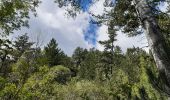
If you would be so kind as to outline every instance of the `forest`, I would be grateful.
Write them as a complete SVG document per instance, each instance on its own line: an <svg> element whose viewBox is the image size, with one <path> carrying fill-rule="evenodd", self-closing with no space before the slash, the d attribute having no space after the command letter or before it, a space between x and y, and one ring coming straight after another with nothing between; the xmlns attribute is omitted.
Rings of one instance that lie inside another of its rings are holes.
<svg viewBox="0 0 170 100"><path fill-rule="evenodd" d="M31 41L29 33L25 33L19 34L13 41L9 37L17 31L30 27L29 22L31 16L38 17L37 9L44 0L0 0L0 100L169 100L170 96L170 0L106 0L103 4L104 6L109 8L111 10L105 11L102 15L97 15L90 13L93 18L91 21L92 24L101 25L103 24L107 26L107 31L108 39L103 41L96 41L105 48L103 51L99 50L94 47L89 49L80 47L75 48L73 54L70 56L65 53L59 46L60 45L55 38L51 38L49 42L42 47L39 40L35 42ZM60 8L66 8L67 16L74 19L81 13L83 13L87 9L86 5L90 6L101 0L53 0L54 4ZM129 48L125 51L118 45L114 44L117 40L117 36L120 31L130 37L135 37L144 33L147 39L149 51L147 51L140 47L133 47ZM162 3L167 4L166 11L163 11L159 8Z"/></svg>

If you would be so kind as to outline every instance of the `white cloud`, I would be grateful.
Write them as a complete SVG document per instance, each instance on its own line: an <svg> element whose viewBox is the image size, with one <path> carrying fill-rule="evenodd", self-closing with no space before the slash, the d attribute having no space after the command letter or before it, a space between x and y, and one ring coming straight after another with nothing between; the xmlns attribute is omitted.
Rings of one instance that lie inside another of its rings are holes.
<svg viewBox="0 0 170 100"><path fill-rule="evenodd" d="M60 8L56 6L58 5L56 4L52 1L47 0L43 0L43 1L40 6L40 7L37 8L37 12L38 16L37 18L31 17L30 22L30 28L28 29L21 29L23 30L18 33L25 32L23 33L27 32L30 33L31 40L36 40L37 33L41 33L41 41L44 41L44 45L46 45L46 43L48 43L51 38L55 38L57 41L59 45L59 46L64 52L70 56L73 52L75 48L79 46L84 48L88 48L93 47L87 43L84 39L83 30L84 30L88 27L89 23L88 24L89 19L89 15L86 13L79 14L75 19L71 18L67 18L67 17L65 14L66 12L64 8ZM12 36L15 37L16 37L16 35Z"/></svg>
<svg viewBox="0 0 170 100"><path fill-rule="evenodd" d="M59 45L67 54L71 55L74 49L78 46L80 46L88 49L92 47L94 46L89 44L84 40L83 30L84 30L88 27L89 23L88 24L89 19L89 15L86 13L79 14L75 19L69 18L69 19L65 16L64 16L66 12L64 8L59 8L55 5L52 4L54 3L49 4L48 0L44 0L44 4L43 5L39 7L38 11L39 19L38 17L39 22L40 22L49 29L51 28L55 33L50 33L48 37L54 37L58 41ZM120 46L124 52L126 49L134 46L137 47L143 47L147 45L147 42L145 38L144 37L143 39L144 35L131 38L128 37L120 32L118 32L117 40L118 40L115 44ZM95 15L104 13L104 9L103 2L106 0L101 0L97 2L97 3L90 7L90 11L95 14ZM106 25L102 25L97 31L97 41L101 41L109 39L108 38L107 31L107 27ZM96 44L96 48L102 51L103 49L104 51L104 47L98 43ZM49 6L50 5L52 6L48 7L47 6L47 1Z"/></svg>
<svg viewBox="0 0 170 100"><path fill-rule="evenodd" d="M128 37L127 35L120 32L116 33L118 34L116 38L117 38L117 42L116 40L115 45L117 45L121 47L124 52L125 52L127 48L130 48L134 46L135 47L139 47L145 49L147 52L148 50L148 48L144 47L148 45L147 42L147 41L144 34L142 35L141 35L134 37ZM107 26L103 25L102 28L101 26L97 32L98 37L97 40L99 41L103 41L108 39L107 30ZM96 48L101 51L105 50L104 49L104 48L101 44L97 43Z"/></svg>
<svg viewBox="0 0 170 100"><path fill-rule="evenodd" d="M89 11L94 14L96 15L100 15L100 14L104 13L104 8L103 3L106 1L104 0L100 0L98 1L90 7Z"/></svg>
<svg viewBox="0 0 170 100"><path fill-rule="evenodd" d="M98 35L97 40L98 41L103 41L108 39L107 30L107 26L106 25L102 25L97 32L97 37ZM101 51L105 50L104 49L104 48L101 44L97 43L96 48Z"/></svg>
<svg viewBox="0 0 170 100"><path fill-rule="evenodd" d="M40 40L43 41L44 45L46 45L52 37L56 39L59 45L59 46L66 54L71 55L76 47L78 46L89 49L90 48L94 46L89 44L84 40L83 30L84 30L88 27L89 23L88 24L89 19L89 15L87 13L83 13L79 15L74 19L69 18L69 20L65 15L65 9L63 8L58 8L57 5L50 0L43 0L42 4L40 6L37 10L38 16L37 18L31 17L30 22L30 29L25 29L25 28L20 31L16 32L19 33L26 33L24 32L30 33L31 40L36 40L37 33L40 33L41 35ZM121 46L123 49L124 51L127 47L138 46L143 46L141 43L137 42L142 37L128 38L122 34L118 35L118 41L116 44ZM99 14L103 13L104 8L103 4L104 0L100 0L100 1L93 5L89 10L95 14ZM107 26L104 25L98 29L97 32L98 38L97 36L97 41L104 40L108 39L107 32ZM105 48L98 43L97 42L96 48L100 50L102 50ZM16 35L13 36L16 37Z"/></svg>
<svg viewBox="0 0 170 100"><path fill-rule="evenodd" d="M91 6L89 10L92 14L97 15L102 15L106 9L107 12L108 11L112 10L111 9L111 7L104 7L103 2L104 4L105 0L100 0L98 1Z"/></svg>
<svg viewBox="0 0 170 100"><path fill-rule="evenodd" d="M117 40L115 44L116 45L120 46L125 53L126 49L134 46L137 47L142 47L140 48L147 46L147 42L145 37L144 39L145 36L144 35L133 37L129 38L131 37L128 37L124 34L120 32L118 32ZM96 15L102 15L100 14L104 13L104 9L108 10L107 11L111 10L111 8L104 8L104 5L103 4L105 0L101 0L97 2L97 3L90 7L90 12L91 12ZM97 33L98 37L97 36L97 41L103 41L108 39L107 31L108 27L104 25L103 25L98 29ZM103 51L104 49L104 48L101 44L97 43L96 48L99 50ZM143 48L147 50L149 49L145 48Z"/></svg>
<svg viewBox="0 0 170 100"><path fill-rule="evenodd" d="M159 7L161 11L166 12L167 10L168 5L167 2L165 3L161 3Z"/></svg>
<svg viewBox="0 0 170 100"><path fill-rule="evenodd" d="M89 17L90 16L86 13L79 14L75 19L69 18L69 19L65 16L65 9L63 8L58 8L57 6L53 8L56 10L51 12L49 11L47 11L40 7L38 10L39 18L40 21L49 28L50 28L54 29L56 33L53 33L53 36L50 36L56 38L60 46L66 53L70 55L77 46L80 46L86 48L92 47L88 45L88 44L84 39L83 30L84 30L88 27L89 23L88 24Z"/></svg>
<svg viewBox="0 0 170 100"><path fill-rule="evenodd" d="M118 40L115 44L121 47L124 52L125 52L127 48L135 47L139 47L145 49L147 49L144 47L148 45L147 42L147 41L144 34L138 36L132 37L128 37L127 35L120 32L116 33L118 34L117 39Z"/></svg>

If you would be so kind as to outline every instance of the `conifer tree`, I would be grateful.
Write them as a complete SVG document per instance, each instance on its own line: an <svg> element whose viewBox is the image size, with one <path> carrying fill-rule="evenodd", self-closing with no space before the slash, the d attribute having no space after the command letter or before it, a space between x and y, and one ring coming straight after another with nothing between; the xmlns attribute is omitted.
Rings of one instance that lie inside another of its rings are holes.
<svg viewBox="0 0 170 100"><path fill-rule="evenodd" d="M64 54L63 50L62 52L61 50L58 46L58 45L55 39L53 38L52 38L49 43L48 43L46 47L44 47L44 52L48 62L48 65L51 67L56 65L60 65L61 64L61 60Z"/></svg>
<svg viewBox="0 0 170 100"><path fill-rule="evenodd" d="M114 47L115 47L114 43L117 39L116 40L117 32L116 34L117 31L115 27L113 22L110 22L109 26L108 24L108 35L109 39L104 41L99 41L100 44L104 46L106 51L108 51L113 54L114 52Z"/></svg>
<svg viewBox="0 0 170 100"><path fill-rule="evenodd" d="M15 50L13 51L15 51L14 56L15 61L19 59L19 57L21 57L24 52L31 50L33 50L32 46L33 46L34 43L29 41L29 35L28 37L27 33L24 34L16 38L15 42L14 40L14 45L13 46Z"/></svg>
<svg viewBox="0 0 170 100"><path fill-rule="evenodd" d="M99 63L100 57L100 51L97 50L93 48L91 48L87 53L85 56L86 57L82 60L81 65L79 69L78 75L79 75L81 79L94 80L97 78L97 71L98 65L97 64Z"/></svg>
<svg viewBox="0 0 170 100"><path fill-rule="evenodd" d="M11 58L10 57L12 53L13 49L12 44L12 42L7 39L0 39L0 76L3 75L1 76L6 76L8 72L9 74L10 70L10 64L13 62Z"/></svg>
<svg viewBox="0 0 170 100"><path fill-rule="evenodd" d="M85 58L86 55L88 51L87 50L80 47L77 47L74 51L74 52L72 56L74 62L77 68L79 68L80 67L82 62Z"/></svg>
<svg viewBox="0 0 170 100"><path fill-rule="evenodd" d="M110 74L111 76L113 72L113 67L115 66L114 55L114 50L115 46L114 43L116 40L116 35L117 37L116 31L117 31L114 26L114 23L110 23L108 29L108 35L109 39L104 41L99 41L99 43L105 47L105 51L103 52L103 56L101 60L102 64L103 62L105 66L103 67L106 67L104 72L106 73L106 77L109 78Z"/></svg>
<svg viewBox="0 0 170 100"><path fill-rule="evenodd" d="M84 49L80 47L77 47L74 51L72 57L73 62L74 66L73 66L72 70L75 74L75 77L77 75L81 67L82 63L86 58L86 56L88 53L87 49Z"/></svg>

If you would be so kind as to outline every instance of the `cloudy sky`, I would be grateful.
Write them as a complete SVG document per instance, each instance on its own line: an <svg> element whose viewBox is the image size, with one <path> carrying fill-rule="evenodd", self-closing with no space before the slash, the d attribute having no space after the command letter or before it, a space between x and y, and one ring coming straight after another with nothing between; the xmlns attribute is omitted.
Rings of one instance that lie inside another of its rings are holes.
<svg viewBox="0 0 170 100"><path fill-rule="evenodd" d="M85 48L90 49L88 48L94 47L99 50L103 50L103 48L98 42L98 41L107 39L107 26L101 25L103 26L99 27L90 23L89 22L91 18L87 11L90 11L95 14L100 14L102 13L104 8L103 5L103 1L105 0L101 0L92 6L90 8L89 6L84 9L84 13L79 14L75 19L69 18L65 15L66 12L64 8L58 8L56 4L51 0L42 0L42 2L38 8L37 7L37 11L38 17L34 17L32 16L30 20L30 28L28 29L24 28L20 31L15 32L15 34L11 36L13 40L18 34L26 33L24 32L29 33L30 39L32 41L37 41L37 36L39 39L40 43L42 47L47 44L50 40L51 38L55 38L58 43L60 48L67 54L68 54L70 57L73 52L75 48L79 46ZM126 51L126 48L135 46L136 47L142 47L147 46L147 42L145 36L143 35L132 38L130 38L120 32L119 33L117 37L118 41L114 44L121 46L123 51Z"/></svg>

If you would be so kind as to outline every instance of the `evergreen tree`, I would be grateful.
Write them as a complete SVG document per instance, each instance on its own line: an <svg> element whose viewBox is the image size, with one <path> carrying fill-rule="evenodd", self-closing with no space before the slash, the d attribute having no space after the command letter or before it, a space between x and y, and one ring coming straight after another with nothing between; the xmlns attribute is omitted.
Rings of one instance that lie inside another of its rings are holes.
<svg viewBox="0 0 170 100"><path fill-rule="evenodd" d="M96 50L93 48L91 49L90 49L87 53L85 57L86 58L82 60L81 65L79 69L78 75L81 79L94 80L97 78L97 73L98 75L97 71L98 65L100 58L100 51Z"/></svg>
<svg viewBox="0 0 170 100"><path fill-rule="evenodd" d="M10 67L11 69L10 65L13 61L12 62L11 55L13 50L12 43L12 42L7 39L0 39L0 76L3 75L1 76L6 76L10 71Z"/></svg>
<svg viewBox="0 0 170 100"><path fill-rule="evenodd" d="M102 45L104 45L105 49L104 53L103 51L103 56L101 60L101 64L102 62L105 68L104 69L104 70L106 78L110 79L111 76L113 72L113 67L115 66L115 62L116 60L114 58L114 50L115 46L114 43L116 40L116 36L117 36L116 32L117 30L115 28L113 23L110 23L108 29L108 35L109 39L104 41L100 41L98 42Z"/></svg>
<svg viewBox="0 0 170 100"><path fill-rule="evenodd" d="M84 60L87 53L88 52L87 49L84 49L80 47L77 47L74 51L73 55L72 56L74 64L75 62L76 68L79 68L80 67L83 60Z"/></svg>
<svg viewBox="0 0 170 100"><path fill-rule="evenodd" d="M73 66L73 71L75 74L76 76L79 71L83 61L86 59L86 54L87 56L88 50L86 49L84 49L80 47L77 47L74 51L72 56L72 60L74 65Z"/></svg>
<svg viewBox="0 0 170 100"><path fill-rule="evenodd" d="M104 41L100 41L98 42L104 46L106 51L108 51L113 54L114 52L114 43L117 39L116 40L117 33L116 35L117 30L116 30L113 22L110 22L109 26L108 24L108 35L109 39Z"/></svg>
<svg viewBox="0 0 170 100"><path fill-rule="evenodd" d="M34 43L33 42L29 42L29 38L27 34L27 33L24 34L16 38L15 42L14 40L14 45L13 46L15 50L14 57L15 61L16 61L21 57L24 52L31 50L33 50L32 46L33 46Z"/></svg>
<svg viewBox="0 0 170 100"><path fill-rule="evenodd" d="M57 65L63 64L61 62L61 60L64 54L63 50L62 52L60 48L58 48L58 44L57 44L55 39L53 38L52 38L49 43L48 43L46 47L44 47L45 58L46 56L48 63L48 65L51 67Z"/></svg>

